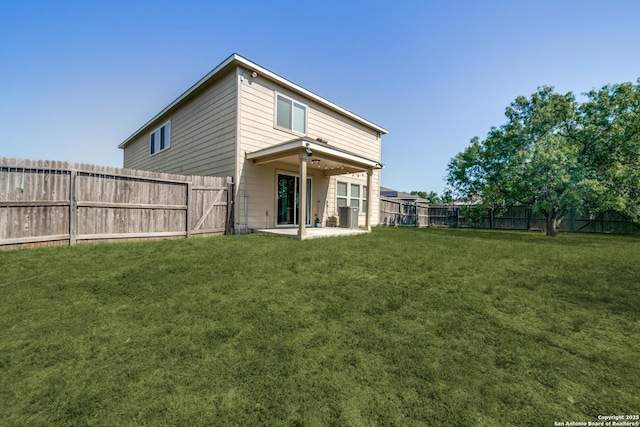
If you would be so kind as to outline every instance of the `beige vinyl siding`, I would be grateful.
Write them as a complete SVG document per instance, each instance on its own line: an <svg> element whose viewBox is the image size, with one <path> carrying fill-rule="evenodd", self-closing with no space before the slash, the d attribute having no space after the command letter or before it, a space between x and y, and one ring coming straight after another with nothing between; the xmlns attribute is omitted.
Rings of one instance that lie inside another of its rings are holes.
<svg viewBox="0 0 640 427"><path fill-rule="evenodd" d="M330 110L320 107L320 109L313 108L309 108L308 115L308 132L310 137L314 139L319 137L340 148L374 161L380 161L379 143L377 133L345 118Z"/></svg>
<svg viewBox="0 0 640 427"><path fill-rule="evenodd" d="M272 163L261 165L256 165L245 160L245 153L251 152L297 138L298 134L274 127L275 101L275 94L278 93L307 106L307 136L327 140L330 145L346 150L372 160L380 161L380 141L376 131L343 116L270 81L259 77L244 79L240 84L240 141L238 166L236 223L240 232L244 228L245 210L239 204L244 203L244 193L249 193L248 208L248 229L275 225L276 193L276 178L278 170L298 174L298 165ZM337 180L346 181L366 186L366 174L327 177L309 167L309 174L312 178L312 222L318 210L323 223L328 216L337 214L335 203L335 189ZM374 171L370 204L371 224L378 224L379 206L378 199L380 180L380 171ZM365 215L361 214L359 223L362 227L365 223ZM318 209L318 200L322 201Z"/></svg>
<svg viewBox="0 0 640 427"><path fill-rule="evenodd" d="M158 120L161 124L171 119L171 148L150 156L149 149L149 134L154 129L155 123L124 149L124 167L129 168L193 175L234 176L236 161L236 82L234 73L229 73L220 80L198 93L188 102Z"/></svg>
<svg viewBox="0 0 640 427"><path fill-rule="evenodd" d="M330 144L372 160L380 161L380 143L378 139L377 132L307 99L295 94L260 77L242 82L241 127L242 150L250 152L295 138L300 135L274 127L275 97L275 92L307 105L307 135L313 139L318 138L328 140Z"/></svg>

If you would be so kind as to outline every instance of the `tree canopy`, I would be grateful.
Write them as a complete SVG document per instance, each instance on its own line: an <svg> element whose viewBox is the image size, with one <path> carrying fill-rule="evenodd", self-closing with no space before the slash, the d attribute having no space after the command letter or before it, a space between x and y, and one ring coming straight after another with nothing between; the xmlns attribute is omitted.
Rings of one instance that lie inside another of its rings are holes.
<svg viewBox="0 0 640 427"><path fill-rule="evenodd" d="M581 154L584 158L591 178L597 181L603 187L597 204L604 209L614 209L625 214L635 221L640 220L640 78L636 84L627 83L605 86L598 90L593 90L587 93L588 101L580 106L581 122L580 133L574 138L581 147Z"/></svg>
<svg viewBox="0 0 640 427"><path fill-rule="evenodd" d="M467 148L452 159L447 167L447 184L457 196L481 196L484 206L525 205L543 213L547 221L547 235L555 236L563 216L573 209L578 211L613 208L635 219L640 218L640 91L640 78L637 84L626 83L608 86L586 93L587 100L580 105L572 93L558 94L549 86L542 87L529 97L518 96L505 111L507 122L498 128L491 128L484 140L474 137Z"/></svg>

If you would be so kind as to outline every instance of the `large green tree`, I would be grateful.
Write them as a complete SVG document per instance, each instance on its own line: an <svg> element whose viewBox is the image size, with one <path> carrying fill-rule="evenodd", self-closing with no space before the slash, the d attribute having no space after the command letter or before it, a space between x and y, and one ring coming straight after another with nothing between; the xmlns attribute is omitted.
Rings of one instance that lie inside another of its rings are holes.
<svg viewBox="0 0 640 427"><path fill-rule="evenodd" d="M597 184L589 174L580 154L580 147L571 136L577 134L580 124L579 106L573 94L569 93L564 95L555 93L552 87L544 86L529 97L519 96L505 111L507 122L499 128L492 128L484 140L474 137L467 148L452 159L448 166L447 183L458 196L480 195L485 206L525 205L543 213L547 224L546 231L548 236L555 236L562 218L572 209L581 209L597 188Z"/></svg>
<svg viewBox="0 0 640 427"><path fill-rule="evenodd" d="M598 202L601 209L613 209L626 214L636 221L640 220L640 78L636 84L628 83L608 85L598 90L592 90L586 94L588 99L580 107L581 128L571 135L581 147L581 154L584 158L591 178L601 185Z"/></svg>

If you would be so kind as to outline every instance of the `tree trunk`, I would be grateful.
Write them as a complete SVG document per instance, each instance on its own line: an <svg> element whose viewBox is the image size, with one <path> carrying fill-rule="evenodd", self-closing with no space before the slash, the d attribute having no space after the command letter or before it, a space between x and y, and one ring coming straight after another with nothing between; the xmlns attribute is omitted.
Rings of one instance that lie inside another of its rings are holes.
<svg viewBox="0 0 640 427"><path fill-rule="evenodd" d="M543 211L544 215L546 219L546 235L550 237L557 237L558 233L558 228L560 224L561 218L559 214L555 209L551 211Z"/></svg>

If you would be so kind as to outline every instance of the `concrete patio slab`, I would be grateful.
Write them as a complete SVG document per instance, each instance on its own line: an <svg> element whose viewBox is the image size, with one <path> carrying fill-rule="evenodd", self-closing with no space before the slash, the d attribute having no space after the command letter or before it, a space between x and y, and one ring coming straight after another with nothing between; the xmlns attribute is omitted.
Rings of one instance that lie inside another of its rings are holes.
<svg viewBox="0 0 640 427"><path fill-rule="evenodd" d="M353 229L330 227L324 227L322 228L306 228L306 234L303 238L303 240L309 239L331 237L365 234L369 231L358 229ZM292 238L298 238L298 227L294 228L275 228L257 229L253 231L256 233L270 234Z"/></svg>

